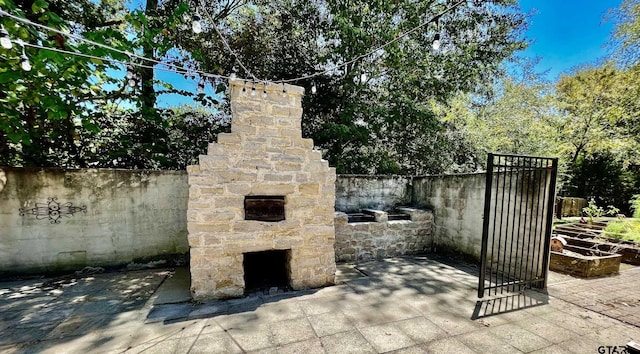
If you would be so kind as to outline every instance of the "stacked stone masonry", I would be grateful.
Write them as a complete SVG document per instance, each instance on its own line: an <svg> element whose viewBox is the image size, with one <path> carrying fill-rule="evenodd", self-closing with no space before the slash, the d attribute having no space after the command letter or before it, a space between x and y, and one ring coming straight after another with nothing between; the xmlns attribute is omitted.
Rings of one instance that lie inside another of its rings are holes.
<svg viewBox="0 0 640 354"><path fill-rule="evenodd" d="M255 88L260 94L250 95L251 87L246 87L244 82L231 80L230 87L232 118L231 133L219 134L217 142L209 145L208 154L199 156L199 165L188 167L190 189L187 216L188 240L191 250L192 297L197 300L243 296L245 288L242 253L275 250L288 250L288 262L287 266L290 285L293 289L313 288L332 284L335 278L334 230L335 172L314 148L312 139L303 139L301 133L301 104L302 88L289 85L284 86L271 84ZM285 220L274 222L245 220L244 202L245 196L285 196ZM263 89L268 93L266 99L261 95Z"/></svg>
<svg viewBox="0 0 640 354"><path fill-rule="evenodd" d="M400 208L397 210L410 215L410 220L398 220L388 221L387 213L382 211L370 211L375 217L376 222L368 222L348 223L348 215L343 212L335 212L335 218L336 240L335 247L336 261L357 262L396 256L422 253L427 251L431 248L433 216L431 211L412 208Z"/></svg>

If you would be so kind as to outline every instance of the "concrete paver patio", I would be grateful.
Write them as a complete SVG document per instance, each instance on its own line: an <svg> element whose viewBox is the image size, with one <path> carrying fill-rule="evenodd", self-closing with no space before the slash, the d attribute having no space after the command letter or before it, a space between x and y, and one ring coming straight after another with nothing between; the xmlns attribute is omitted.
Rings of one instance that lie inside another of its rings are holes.
<svg viewBox="0 0 640 354"><path fill-rule="evenodd" d="M598 353L598 347L617 347L618 353L629 340L640 341L640 328L636 319L640 309L640 268L627 269L617 276L593 280L577 279L552 273L548 293L535 291L479 300L476 296L477 278L474 267L429 256L396 258L350 266L340 266L341 285L315 290L291 292L200 304L188 303L188 270L152 270L0 283L0 353L123 353L243 353L379 353L386 352L409 353Z"/></svg>

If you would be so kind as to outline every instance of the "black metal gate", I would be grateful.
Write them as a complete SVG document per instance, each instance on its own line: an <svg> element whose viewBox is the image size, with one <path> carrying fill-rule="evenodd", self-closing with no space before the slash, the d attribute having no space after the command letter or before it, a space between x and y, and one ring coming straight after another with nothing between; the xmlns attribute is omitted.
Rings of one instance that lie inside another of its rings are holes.
<svg viewBox="0 0 640 354"><path fill-rule="evenodd" d="M500 293L518 291L528 288L546 288L551 233L558 161L556 158L493 154L489 154L487 163L486 186L483 220L483 230L478 297Z"/></svg>

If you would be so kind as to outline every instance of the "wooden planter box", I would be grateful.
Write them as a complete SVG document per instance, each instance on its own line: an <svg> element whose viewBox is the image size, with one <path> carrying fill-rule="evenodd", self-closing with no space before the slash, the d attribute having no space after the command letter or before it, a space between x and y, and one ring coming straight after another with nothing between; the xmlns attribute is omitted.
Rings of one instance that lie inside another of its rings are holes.
<svg viewBox="0 0 640 354"><path fill-rule="evenodd" d="M586 239L559 234L565 239L569 245L619 254L621 255L621 262L634 265L640 265L640 248L638 248L633 245L622 243L614 243L602 240L594 239Z"/></svg>
<svg viewBox="0 0 640 354"><path fill-rule="evenodd" d="M640 265L640 245L632 241L615 239L602 236L602 230L604 226L581 224L578 223L574 224L556 225L556 233L565 238L569 244L582 247L591 248L622 255L621 262L636 265Z"/></svg>
<svg viewBox="0 0 640 354"><path fill-rule="evenodd" d="M552 270L581 277L594 277L619 273L620 260L622 255L575 246L565 246L563 249L570 252L558 252L552 251L550 257L549 268Z"/></svg>

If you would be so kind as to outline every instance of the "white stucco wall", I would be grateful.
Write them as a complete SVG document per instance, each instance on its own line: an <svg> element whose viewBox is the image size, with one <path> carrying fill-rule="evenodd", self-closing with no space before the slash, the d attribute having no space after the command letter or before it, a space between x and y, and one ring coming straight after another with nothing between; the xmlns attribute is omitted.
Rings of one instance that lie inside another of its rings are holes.
<svg viewBox="0 0 640 354"><path fill-rule="evenodd" d="M434 214L433 244L432 251L437 252L450 252L462 254L478 260L481 258L481 248L486 177L486 173L416 177L413 181L413 203L418 206L432 210ZM523 190L522 185L510 182L506 190L501 187L497 189L508 196L512 202L504 205L504 213L500 204L495 208L497 198L502 201L502 194L496 195L495 183L491 194L493 209L489 219L493 221L494 213L499 221L504 220L504 227L508 226L506 220L510 220L511 233L507 230L502 233L530 240L529 231L524 229L530 224L540 225L537 231L544 233L544 221L546 214L533 217L532 203ZM537 192L539 186L549 185L549 174L546 178L539 178L534 182L539 184L529 190ZM536 212L542 213L546 206L540 198ZM517 223L523 230L518 230L513 224L513 220L519 218L524 221ZM505 179L509 179L508 175L501 175L500 179L503 184ZM528 205L514 200L528 200ZM511 244L506 242L501 247ZM493 232L490 227L489 234Z"/></svg>
<svg viewBox="0 0 640 354"><path fill-rule="evenodd" d="M120 265L146 258L186 253L188 249L186 224L188 189L186 171L117 170L111 169L24 169L0 167L0 274L71 270L80 269L85 265L96 266ZM430 238L430 249L436 251L452 251L479 259L482 233L482 219L485 185L485 173L462 175L412 177L392 176L366 176L338 175L336 182L336 211L356 211L364 208L390 210L399 205L413 205L433 211L433 229ZM59 224L51 224L47 218L39 220L28 212L38 203L45 204L50 197L56 197L58 202L88 207L86 213L79 212L69 217L61 216ZM19 212L20 208L28 209L23 217Z"/></svg>
<svg viewBox="0 0 640 354"><path fill-rule="evenodd" d="M436 252L440 250L457 252L480 259L481 242L482 238L483 214L485 191L485 173L442 176L432 176L416 178L413 184L413 198L416 205L433 210L434 215L433 248Z"/></svg>
<svg viewBox="0 0 640 354"><path fill-rule="evenodd" d="M161 255L180 254L188 251L186 227L186 210L188 194L187 177L185 171L166 171L95 169L23 169L0 167L0 274L80 269L84 266L112 266ZM43 206L54 196L60 204L70 203L74 206L86 206L86 213L80 212L67 216L61 216L58 223L51 223L46 207L40 211L42 219L38 219L30 210L39 204ZM26 209L24 215L20 216L20 208Z"/></svg>
<svg viewBox="0 0 640 354"><path fill-rule="evenodd" d="M336 182L336 195L335 210L345 212L357 212L363 209L374 209L387 211L391 211L394 207L411 205L411 183L412 177L408 176L379 176L357 175L338 175Z"/></svg>

